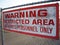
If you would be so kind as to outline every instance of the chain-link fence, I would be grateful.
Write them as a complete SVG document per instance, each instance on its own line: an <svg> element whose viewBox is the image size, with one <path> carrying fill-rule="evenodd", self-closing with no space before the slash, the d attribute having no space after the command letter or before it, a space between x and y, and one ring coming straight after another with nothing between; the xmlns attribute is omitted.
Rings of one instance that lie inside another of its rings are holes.
<svg viewBox="0 0 60 45"><path fill-rule="evenodd" d="M33 36L22 34L17 33L13 32L6 31L4 30L3 34L4 32L4 45L60 45L60 28L59 30L59 40L52 39L39 37ZM1 40L2 42L1 38L2 40L1 35L1 30L0 33L0 45L2 45ZM59 25L60 25L60 24L59 23Z"/></svg>

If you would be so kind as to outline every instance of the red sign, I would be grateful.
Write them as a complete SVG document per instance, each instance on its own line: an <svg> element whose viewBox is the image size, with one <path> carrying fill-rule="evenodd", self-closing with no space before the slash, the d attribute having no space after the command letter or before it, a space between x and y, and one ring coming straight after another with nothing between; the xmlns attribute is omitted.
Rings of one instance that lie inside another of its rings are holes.
<svg viewBox="0 0 60 45"><path fill-rule="evenodd" d="M51 38L58 39L59 37L59 30L58 32L59 28L59 8L58 3L54 3L56 4L51 4L41 5L31 6L23 8L21 8L13 10L4 11L3 14L3 21L4 19L3 23L4 29L7 30L11 31L16 32L27 34L41 37Z"/></svg>

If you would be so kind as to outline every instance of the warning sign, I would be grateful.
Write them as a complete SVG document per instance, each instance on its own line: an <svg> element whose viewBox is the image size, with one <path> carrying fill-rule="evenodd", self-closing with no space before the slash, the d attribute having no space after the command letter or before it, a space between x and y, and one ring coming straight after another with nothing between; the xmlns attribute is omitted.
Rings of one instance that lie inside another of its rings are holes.
<svg viewBox="0 0 60 45"><path fill-rule="evenodd" d="M58 33L59 27L58 29L59 25L59 10L58 3L54 4L41 5L29 7L21 8L13 10L10 10L3 12L3 25L5 30L7 30L11 31L18 32L31 35L42 37L53 38L58 39L59 33L58 35L59 31Z"/></svg>

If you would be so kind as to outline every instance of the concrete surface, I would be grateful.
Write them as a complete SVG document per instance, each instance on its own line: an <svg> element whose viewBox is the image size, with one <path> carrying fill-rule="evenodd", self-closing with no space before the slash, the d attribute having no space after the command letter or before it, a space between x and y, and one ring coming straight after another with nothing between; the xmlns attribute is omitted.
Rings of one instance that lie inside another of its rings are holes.
<svg viewBox="0 0 60 45"><path fill-rule="evenodd" d="M4 34L4 45L60 45L60 39L58 40L50 39L37 37L36 36L32 36L23 34L13 32L5 31ZM59 36L60 36L60 35L59 34Z"/></svg>

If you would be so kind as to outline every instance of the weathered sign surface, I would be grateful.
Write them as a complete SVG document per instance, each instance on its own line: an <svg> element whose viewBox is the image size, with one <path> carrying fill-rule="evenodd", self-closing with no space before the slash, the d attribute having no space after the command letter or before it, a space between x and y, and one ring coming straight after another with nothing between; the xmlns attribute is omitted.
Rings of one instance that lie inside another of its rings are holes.
<svg viewBox="0 0 60 45"><path fill-rule="evenodd" d="M58 39L59 35L59 30L58 32L59 28L59 7L58 3L53 4L41 5L39 5L29 7L21 8L13 10L10 10L3 12L3 25L5 30L13 31L14 32L18 32L22 33L36 36L43 37L51 38Z"/></svg>

